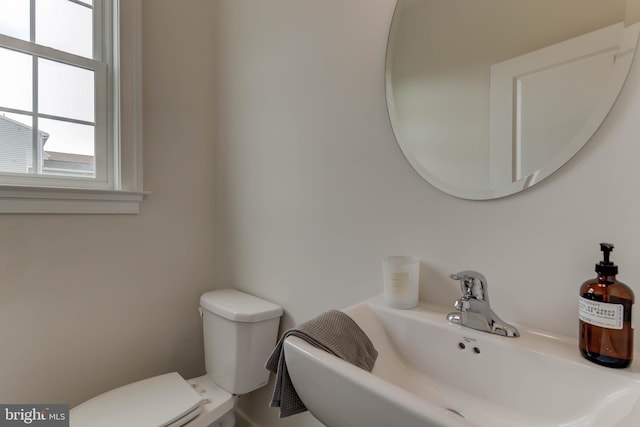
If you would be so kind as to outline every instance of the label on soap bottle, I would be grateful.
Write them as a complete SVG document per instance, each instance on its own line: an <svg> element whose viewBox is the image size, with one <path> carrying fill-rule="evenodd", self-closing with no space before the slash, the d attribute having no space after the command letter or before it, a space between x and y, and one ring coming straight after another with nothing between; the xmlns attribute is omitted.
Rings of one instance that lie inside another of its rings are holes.
<svg viewBox="0 0 640 427"><path fill-rule="evenodd" d="M579 297L579 319L582 321L595 326L611 329L619 330L623 329L624 307L622 304L616 304L594 301L583 297Z"/></svg>

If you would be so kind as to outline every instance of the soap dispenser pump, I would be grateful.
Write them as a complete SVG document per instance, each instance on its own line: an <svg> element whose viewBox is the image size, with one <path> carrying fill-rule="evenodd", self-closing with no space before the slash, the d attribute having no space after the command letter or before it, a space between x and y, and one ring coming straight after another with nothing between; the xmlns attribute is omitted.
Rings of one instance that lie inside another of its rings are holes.
<svg viewBox="0 0 640 427"><path fill-rule="evenodd" d="M597 278L586 281L580 288L579 306L579 346L581 353L586 359L601 365L614 368L624 368L630 365L633 355L633 342L632 309L634 302L634 295L632 290L625 284L617 280L618 267L609 259L615 245L601 242L600 246L603 253L603 260L596 264L595 270L597 274Z"/></svg>

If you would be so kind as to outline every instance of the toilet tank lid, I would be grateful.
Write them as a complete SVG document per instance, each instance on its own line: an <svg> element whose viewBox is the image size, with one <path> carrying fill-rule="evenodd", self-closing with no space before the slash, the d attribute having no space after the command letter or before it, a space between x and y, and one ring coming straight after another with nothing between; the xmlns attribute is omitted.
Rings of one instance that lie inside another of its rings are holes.
<svg viewBox="0 0 640 427"><path fill-rule="evenodd" d="M254 323L279 317L283 314L282 307L278 305L262 299L234 289L222 289L224 290L211 291L203 294L200 299L200 306L204 309L223 317L233 321Z"/></svg>

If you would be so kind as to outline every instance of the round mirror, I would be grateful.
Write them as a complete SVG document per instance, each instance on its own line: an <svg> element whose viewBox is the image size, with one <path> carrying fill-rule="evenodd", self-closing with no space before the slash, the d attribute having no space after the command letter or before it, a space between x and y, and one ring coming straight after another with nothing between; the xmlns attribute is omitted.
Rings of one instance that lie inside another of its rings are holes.
<svg viewBox="0 0 640 427"><path fill-rule="evenodd" d="M582 148L604 120L621 89L635 53L639 30L640 0L398 0L389 35L386 64L386 86L389 115L397 141L412 166L432 185L453 196L475 200L503 197L530 187L556 171Z"/></svg>

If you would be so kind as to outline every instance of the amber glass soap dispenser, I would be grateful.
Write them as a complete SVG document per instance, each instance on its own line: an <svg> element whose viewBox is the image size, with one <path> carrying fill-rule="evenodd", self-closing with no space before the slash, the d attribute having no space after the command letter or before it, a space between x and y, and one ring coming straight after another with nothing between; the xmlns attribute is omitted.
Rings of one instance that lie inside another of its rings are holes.
<svg viewBox="0 0 640 427"><path fill-rule="evenodd" d="M632 290L625 284L615 279L619 269L610 259L610 254L614 247L611 243L600 243L603 254L603 260L596 265L597 278L585 282L580 288L579 307L579 347L583 357L591 361L604 366L615 368L625 368L632 362L633 345L632 308L634 301L634 295Z"/></svg>

